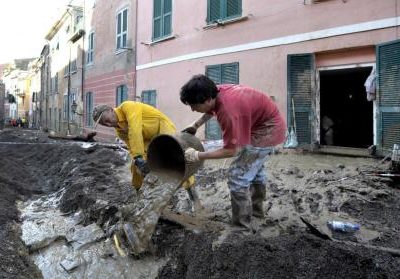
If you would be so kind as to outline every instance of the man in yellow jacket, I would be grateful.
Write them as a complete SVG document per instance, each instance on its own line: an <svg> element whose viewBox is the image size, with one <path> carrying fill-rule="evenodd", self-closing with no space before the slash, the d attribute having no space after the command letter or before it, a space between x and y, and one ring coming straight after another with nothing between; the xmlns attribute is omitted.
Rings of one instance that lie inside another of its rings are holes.
<svg viewBox="0 0 400 279"><path fill-rule="evenodd" d="M143 103L131 101L125 101L116 108L106 105L99 105L94 108L92 115L95 122L105 126L110 127L114 127L118 137L124 141L127 146L132 158L131 173L132 171L132 184L137 190L141 187L144 177L149 171L146 161L146 155L148 146L151 140L156 136L162 134L176 134L176 128L170 119L160 111L153 107ZM191 177L182 185L187 189L194 184L194 177Z"/></svg>

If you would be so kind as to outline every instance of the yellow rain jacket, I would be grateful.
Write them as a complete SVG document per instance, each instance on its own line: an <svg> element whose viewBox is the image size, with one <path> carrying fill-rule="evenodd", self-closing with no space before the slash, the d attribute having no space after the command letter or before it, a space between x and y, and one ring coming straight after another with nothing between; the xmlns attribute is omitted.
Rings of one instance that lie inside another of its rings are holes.
<svg viewBox="0 0 400 279"><path fill-rule="evenodd" d="M138 102L130 101L124 101L121 105L114 109L118 119L118 126L115 130L119 138L125 142L132 158L134 158L140 154L146 160L147 149L150 142L154 137L160 134L176 134L176 128L169 118L157 109L149 105ZM132 177L132 184L137 190L142 186L143 178L132 161L131 167ZM190 187L194 182L194 177L191 177L182 185L186 188Z"/></svg>

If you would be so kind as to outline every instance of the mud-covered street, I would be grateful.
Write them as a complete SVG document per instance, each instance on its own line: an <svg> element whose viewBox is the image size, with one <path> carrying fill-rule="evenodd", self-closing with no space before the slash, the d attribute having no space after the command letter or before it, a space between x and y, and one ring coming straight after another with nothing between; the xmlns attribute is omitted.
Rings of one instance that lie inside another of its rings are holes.
<svg viewBox="0 0 400 279"><path fill-rule="evenodd" d="M112 145L48 139L47 134L27 129L8 129L0 132L0 278L397 278L400 273L400 183L389 178L368 174L388 170L388 162L381 163L380 159L342 157L289 151L277 152L267 164L269 182L265 206L267 217L256 221L257 231L253 234L237 232L230 224L230 200L225 173L230 160L209 161L196 175L196 185L203 207L196 210L183 189L176 193L163 213L152 238L150 251L138 258L128 254L123 238L118 250L112 237L124 215L124 207L135 200L136 194L130 184L130 176L126 153ZM360 231L348 234L331 231L326 224L334 219L360 224ZM309 228L300 217L308 223Z"/></svg>

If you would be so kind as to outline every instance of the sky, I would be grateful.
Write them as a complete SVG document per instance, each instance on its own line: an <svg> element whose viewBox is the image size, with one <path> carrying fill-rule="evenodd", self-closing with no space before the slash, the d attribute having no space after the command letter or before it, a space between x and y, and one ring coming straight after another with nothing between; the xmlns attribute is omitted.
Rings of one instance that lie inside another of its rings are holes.
<svg viewBox="0 0 400 279"><path fill-rule="evenodd" d="M0 64L12 62L15 59L39 57L42 49L45 43L45 36L57 18L66 7L70 0L0 0Z"/></svg>

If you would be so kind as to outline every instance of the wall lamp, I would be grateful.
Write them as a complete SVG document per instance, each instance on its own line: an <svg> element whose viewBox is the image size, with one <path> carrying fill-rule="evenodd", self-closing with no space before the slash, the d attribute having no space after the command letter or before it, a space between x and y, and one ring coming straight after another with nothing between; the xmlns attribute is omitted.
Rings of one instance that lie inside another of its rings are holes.
<svg viewBox="0 0 400 279"><path fill-rule="evenodd" d="M78 113L77 110L78 105L77 104L75 100L74 99L71 105L71 109L73 113L81 116L83 115L82 113Z"/></svg>

